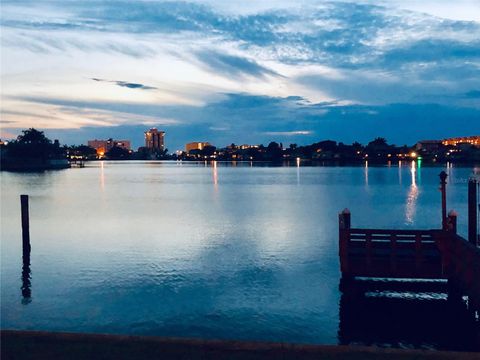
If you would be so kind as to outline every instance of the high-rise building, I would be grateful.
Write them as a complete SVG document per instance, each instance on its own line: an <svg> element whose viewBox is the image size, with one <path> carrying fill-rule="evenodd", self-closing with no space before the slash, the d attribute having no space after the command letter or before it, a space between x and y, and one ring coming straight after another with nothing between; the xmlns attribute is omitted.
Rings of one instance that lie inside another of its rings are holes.
<svg viewBox="0 0 480 360"><path fill-rule="evenodd" d="M165 149L164 141L165 133L164 131L160 131L155 128L151 128L151 129L145 132L145 147L150 150L154 151L157 150L164 151Z"/></svg>

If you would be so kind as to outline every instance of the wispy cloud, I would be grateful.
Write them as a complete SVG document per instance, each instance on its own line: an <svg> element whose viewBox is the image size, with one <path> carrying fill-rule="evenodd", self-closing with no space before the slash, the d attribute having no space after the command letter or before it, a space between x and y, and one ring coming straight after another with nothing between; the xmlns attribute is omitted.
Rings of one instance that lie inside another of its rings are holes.
<svg viewBox="0 0 480 360"><path fill-rule="evenodd" d="M201 50L196 53L196 56L200 63L210 71L230 77L243 77L248 76L259 77L263 77L268 75L273 76L282 76L276 72L258 64L256 61L240 56L232 55L212 50Z"/></svg>
<svg viewBox="0 0 480 360"><path fill-rule="evenodd" d="M121 87L124 87L132 89L149 90L155 90L159 88L151 86L150 86L138 83L133 83L124 81L114 80L109 80L97 78L90 78L93 80L98 82L102 82L113 83Z"/></svg>
<svg viewBox="0 0 480 360"><path fill-rule="evenodd" d="M128 135L135 144L141 144L145 126L158 126L166 130L169 149L183 148L184 144L195 139L205 139L218 146L223 146L233 141L237 143L267 143L271 141L306 143L328 138L350 143L356 140L366 142L377 136L383 136L394 143L411 145L420 138L441 138L450 136L480 133L480 109L432 104L354 105L335 105L331 103L307 104L296 99L238 94L227 94L224 99L199 107L183 105L170 106L123 103L74 101L43 98L29 98L23 99L22 107L28 109L31 104L37 103L43 114L56 114L54 120L47 128L59 128L64 139L71 141L79 128L89 130L78 134L85 141L93 134L105 134L111 137ZM20 122L25 116L1 116L7 120L19 120L5 127L12 129L21 128ZM77 119L81 123L73 123L76 130L65 128L73 126L67 122ZM406 126L406 118L409 124L415 124L415 131L411 132L411 126ZM99 130L108 126L108 130ZM100 125L103 120L107 125Z"/></svg>
<svg viewBox="0 0 480 360"><path fill-rule="evenodd" d="M304 130L299 130L297 131L274 131L264 132L265 135L274 136L286 136L305 135L310 135L314 132L310 131Z"/></svg>
<svg viewBox="0 0 480 360"><path fill-rule="evenodd" d="M468 92L463 95L467 98L471 98L473 99L477 98L480 98L480 90L472 90Z"/></svg>

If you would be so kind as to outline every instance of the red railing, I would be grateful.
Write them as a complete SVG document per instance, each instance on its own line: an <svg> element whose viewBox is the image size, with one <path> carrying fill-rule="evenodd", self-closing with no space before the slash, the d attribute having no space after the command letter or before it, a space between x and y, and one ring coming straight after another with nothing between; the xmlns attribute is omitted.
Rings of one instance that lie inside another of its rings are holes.
<svg viewBox="0 0 480 360"><path fill-rule="evenodd" d="M340 258L342 274L349 276L407 278L447 278L440 248L438 243L443 239L437 230L398 230L349 228L340 230Z"/></svg>

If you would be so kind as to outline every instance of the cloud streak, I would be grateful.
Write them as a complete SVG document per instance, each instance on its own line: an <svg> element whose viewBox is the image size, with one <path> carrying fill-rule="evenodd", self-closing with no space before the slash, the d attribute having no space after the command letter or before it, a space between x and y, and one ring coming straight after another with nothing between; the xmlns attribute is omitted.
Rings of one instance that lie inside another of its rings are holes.
<svg viewBox="0 0 480 360"><path fill-rule="evenodd" d="M271 131L263 133L266 135L273 136L287 136L306 135L311 135L312 133L312 131L304 130L299 130L295 131Z"/></svg>
<svg viewBox="0 0 480 360"><path fill-rule="evenodd" d="M140 104L67 101L44 98L27 98L22 100L44 106L46 110L50 108L61 109L76 118L86 117L92 120L109 120L112 125L108 131L102 131L113 136L129 136L138 147L142 142L143 130L146 125L162 127L167 133L170 150L183 148L185 143L201 139L206 139L217 146L223 146L233 141L237 143L268 143L273 140L287 144L292 143L304 144L330 138L349 143L356 141L368 142L377 136L383 136L393 142L401 145L405 143L411 145L421 138L440 138L480 133L480 109L462 109L459 117L459 107L430 104L350 105L336 105L329 103L304 103L300 98L256 96L245 94L227 94L224 99L201 107L182 105L171 106L157 105L144 106ZM67 130L61 130L65 134L75 134ZM137 131L126 132L136 126ZM83 128L88 127L93 125L83 124ZM88 132L81 136L87 137Z"/></svg>
<svg viewBox="0 0 480 360"><path fill-rule="evenodd" d="M159 88L155 87L146 85L138 83L133 83L124 81L114 80L109 80L97 78L91 78L91 80L93 80L97 82L102 82L113 83L117 85L117 86L124 87L131 89L150 90L156 90Z"/></svg>
<svg viewBox="0 0 480 360"><path fill-rule="evenodd" d="M201 50L196 53L196 56L200 63L209 70L216 73L231 77L242 78L246 76L260 77L271 76L275 76L282 77L278 73L258 64L256 61L243 57L223 53L213 50Z"/></svg>

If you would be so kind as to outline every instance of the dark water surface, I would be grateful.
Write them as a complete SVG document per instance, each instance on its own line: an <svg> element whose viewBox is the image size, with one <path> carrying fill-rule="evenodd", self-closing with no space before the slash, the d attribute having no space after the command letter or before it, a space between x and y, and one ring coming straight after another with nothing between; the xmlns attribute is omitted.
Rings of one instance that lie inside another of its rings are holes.
<svg viewBox="0 0 480 360"><path fill-rule="evenodd" d="M338 288L339 276L337 213L347 206L351 210L353 227L440 228L439 167L424 167L409 163L402 166L316 167L288 167L252 166L248 163L226 164L159 162L92 162L84 168L33 174L1 173L1 328L241 339L331 344L354 343L409 347L463 349L471 348L470 323L460 307L451 307L442 296L372 298L354 301L342 298ZM449 167L448 205L459 213L459 233L466 235L466 214L467 180L474 167ZM22 285L22 258L19 196L23 193L30 194L31 250L30 269L24 268Z"/></svg>

